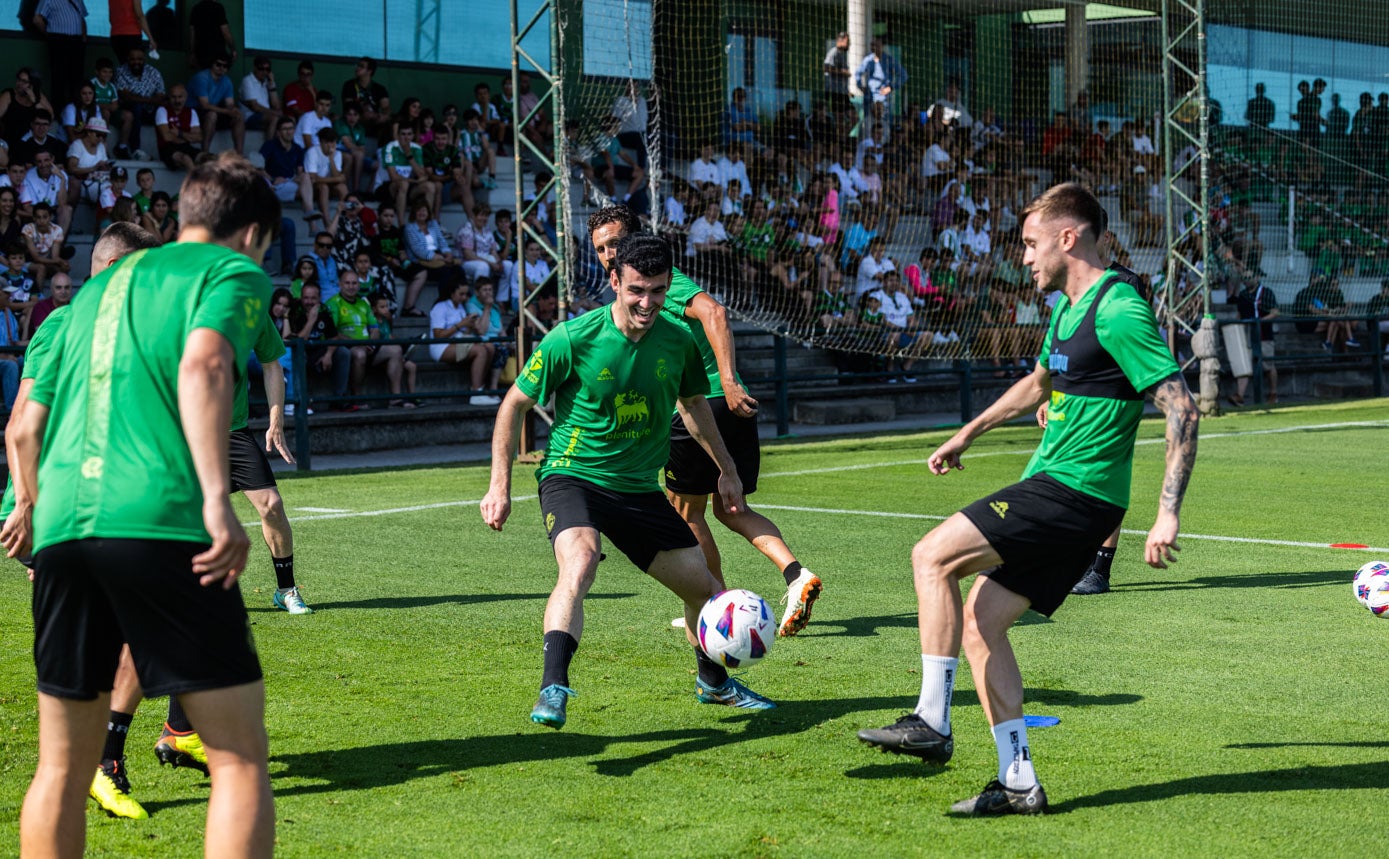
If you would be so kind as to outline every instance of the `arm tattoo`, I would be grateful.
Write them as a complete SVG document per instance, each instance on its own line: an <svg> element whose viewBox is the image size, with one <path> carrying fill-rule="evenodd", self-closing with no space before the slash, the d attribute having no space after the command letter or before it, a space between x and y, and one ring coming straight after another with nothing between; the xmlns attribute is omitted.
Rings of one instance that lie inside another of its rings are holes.
<svg viewBox="0 0 1389 859"><path fill-rule="evenodd" d="M1154 403L1166 416L1167 423L1166 438L1167 447L1165 476L1160 501L1161 509L1176 515L1178 514L1196 457L1199 416L1198 409L1181 373L1175 373L1158 383L1152 390Z"/></svg>

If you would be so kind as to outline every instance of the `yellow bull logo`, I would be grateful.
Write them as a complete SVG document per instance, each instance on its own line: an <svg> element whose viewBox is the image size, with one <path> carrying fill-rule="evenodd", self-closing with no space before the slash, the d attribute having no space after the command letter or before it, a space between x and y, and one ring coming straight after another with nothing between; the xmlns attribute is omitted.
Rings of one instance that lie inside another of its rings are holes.
<svg viewBox="0 0 1389 859"><path fill-rule="evenodd" d="M617 395L615 399L617 425L621 427L629 423L642 422L646 421L650 415L645 396L635 391L630 391L626 393Z"/></svg>

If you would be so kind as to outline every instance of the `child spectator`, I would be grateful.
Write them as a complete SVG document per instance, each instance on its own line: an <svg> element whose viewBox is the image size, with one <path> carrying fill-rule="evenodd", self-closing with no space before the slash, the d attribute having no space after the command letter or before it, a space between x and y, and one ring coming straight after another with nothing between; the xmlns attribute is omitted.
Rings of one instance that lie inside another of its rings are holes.
<svg viewBox="0 0 1389 859"><path fill-rule="evenodd" d="M316 133L317 140L314 146L306 151L304 158L304 171L308 175L313 188L318 210L326 215L331 195L336 195L339 202L339 212L349 193L348 183L342 168L344 155L338 150L336 134L331 127L322 127Z"/></svg>
<svg viewBox="0 0 1389 859"><path fill-rule="evenodd" d="M349 187L355 192L361 188L361 176L364 169L376 167L376 160L368 156L365 149L367 136L362 120L361 108L356 101L346 101L343 105L343 115L333 126L338 139L338 147L343 155L344 172L348 173Z"/></svg>
<svg viewBox="0 0 1389 859"><path fill-rule="evenodd" d="M471 106L472 110L477 112L484 127L493 141L502 141L510 121L504 121L496 106L493 102L489 85L484 82L476 84L474 88L475 101Z"/></svg>
<svg viewBox="0 0 1389 859"><path fill-rule="evenodd" d="M42 293L47 278L59 272L67 273L71 271L67 259L71 254L64 255L63 241L65 237L64 229L53 222L53 209L47 202L39 202L33 206L33 222L24 226L21 231L31 265L30 269L35 285L34 293Z"/></svg>
<svg viewBox="0 0 1389 859"><path fill-rule="evenodd" d="M138 192L132 197L140 214L148 210L151 203L151 196L154 190L155 180L155 175L153 170L149 168L140 168L136 174Z"/></svg>
<svg viewBox="0 0 1389 859"><path fill-rule="evenodd" d="M172 211L172 203L168 193L161 191L157 191L153 194L149 210L141 215L141 226L149 232L157 236L161 242L166 244L175 240L178 233L178 222Z"/></svg>
<svg viewBox="0 0 1389 859"><path fill-rule="evenodd" d="M503 316L495 301L495 286L490 277L482 277L477 280L473 297L468 300L466 308L470 315L476 315L487 324L481 336L484 342L494 349L488 384L489 389L498 389L501 372L511 355L511 346L507 336L503 321Z"/></svg>
<svg viewBox="0 0 1389 859"><path fill-rule="evenodd" d="M318 279L317 268L312 257L307 255L299 258L296 262L294 268L294 275L290 282L291 296L297 299L301 296L303 287L307 285L318 286Z"/></svg>
<svg viewBox="0 0 1389 859"><path fill-rule="evenodd" d="M389 340L394 338L391 310L392 297L383 293L372 293L369 297L376 320L380 339ZM401 399L397 398L390 400L389 406L393 408L398 407L413 409L420 404L415 400L417 364L408 358L408 348L401 353L401 365L405 392L411 399ZM401 349L400 344L394 344L397 349ZM389 346L381 346L383 350Z"/></svg>
<svg viewBox="0 0 1389 859"><path fill-rule="evenodd" d="M489 137L483 126L481 115L476 109L470 109L463 114L464 129L459 133L459 149L463 159L471 163L483 187L489 190L496 188L496 157Z"/></svg>
<svg viewBox="0 0 1389 859"><path fill-rule="evenodd" d="M114 61L108 57L100 57L95 64L95 76L89 81L93 88L94 101L102 117L110 124L119 101L119 92L114 80L116 71Z"/></svg>
<svg viewBox="0 0 1389 859"><path fill-rule="evenodd" d="M376 181L376 196L381 202L393 202L397 213L411 211L409 204L412 192L416 198L423 197L431 208L435 197L435 187L423 165L423 150L414 140L415 131L407 125L398 129L397 138L387 145L381 155Z"/></svg>
<svg viewBox="0 0 1389 859"><path fill-rule="evenodd" d="M98 202L99 216L99 221L103 221L109 217L117 201L123 198L130 199L130 194L126 188L128 181L128 172L124 167L114 166L109 173L109 183L103 186Z"/></svg>

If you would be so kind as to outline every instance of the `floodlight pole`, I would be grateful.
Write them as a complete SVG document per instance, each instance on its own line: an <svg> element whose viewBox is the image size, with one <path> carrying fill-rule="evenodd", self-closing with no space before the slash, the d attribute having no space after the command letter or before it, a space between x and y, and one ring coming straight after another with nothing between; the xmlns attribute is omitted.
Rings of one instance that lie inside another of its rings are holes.
<svg viewBox="0 0 1389 859"><path fill-rule="evenodd" d="M1200 361L1199 407L1204 414L1219 414L1219 369L1216 326L1210 303L1211 232L1210 227L1210 141L1205 0L1163 0L1161 10L1163 53L1163 131L1162 136L1167 264L1161 299L1169 347L1176 354L1180 332L1191 334L1194 359ZM1197 154L1176 164L1177 142L1191 143ZM1202 318L1198 329L1182 318L1194 303L1199 303ZM1199 253L1189 255L1183 247L1194 232L1199 236ZM1197 106L1196 134L1179 117L1190 117L1190 106ZM1195 216L1184 225L1178 225L1177 216L1186 207ZM1188 89L1178 89L1178 79L1188 83ZM1194 193L1187 193L1182 183L1193 185ZM1178 286L1184 281L1190 286L1184 293Z"/></svg>
<svg viewBox="0 0 1389 859"><path fill-rule="evenodd" d="M567 314L567 284L571 282L571 261L566 251L570 212L568 175L557 168L564 141L564 102L562 88L562 53L561 12L558 0L546 0L523 24L518 0L511 0L511 61L514 188L518 215L514 218L517 290L520 303L515 346L517 376L525 372L532 345L529 341L527 321L543 332L547 331L546 323L530 312L529 305L543 287L537 283L529 293L525 273L524 247L527 239L537 242L556 262L557 320L563 320ZM548 106L553 120L553 156L546 154L523 134L524 125ZM531 112L523 114L519 98L521 60L548 85ZM527 52L521 43L547 16L551 63L547 69ZM551 179L530 202L525 202L523 147L540 168L549 172ZM552 246L548 237L531 226L526 219L539 208L552 190L555 194L555 205L550 213L556 228L556 241ZM535 449L533 415L537 414L548 423L554 424L546 404L541 403L529 413L520 433L518 453L524 457Z"/></svg>

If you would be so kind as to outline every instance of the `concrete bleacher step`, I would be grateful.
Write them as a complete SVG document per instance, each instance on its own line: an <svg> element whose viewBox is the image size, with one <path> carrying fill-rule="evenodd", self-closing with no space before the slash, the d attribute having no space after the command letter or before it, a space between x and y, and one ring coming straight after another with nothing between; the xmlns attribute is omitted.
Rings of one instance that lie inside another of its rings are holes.
<svg viewBox="0 0 1389 859"><path fill-rule="evenodd" d="M1314 396L1321 400L1339 400L1369 398L1374 395L1372 383L1365 381L1343 382L1330 381L1316 381L1313 387Z"/></svg>
<svg viewBox="0 0 1389 859"><path fill-rule="evenodd" d="M793 421L817 425L831 425L887 421L895 419L897 414L896 407L892 399L861 397L857 398L826 400L802 400L795 403L793 409Z"/></svg>

